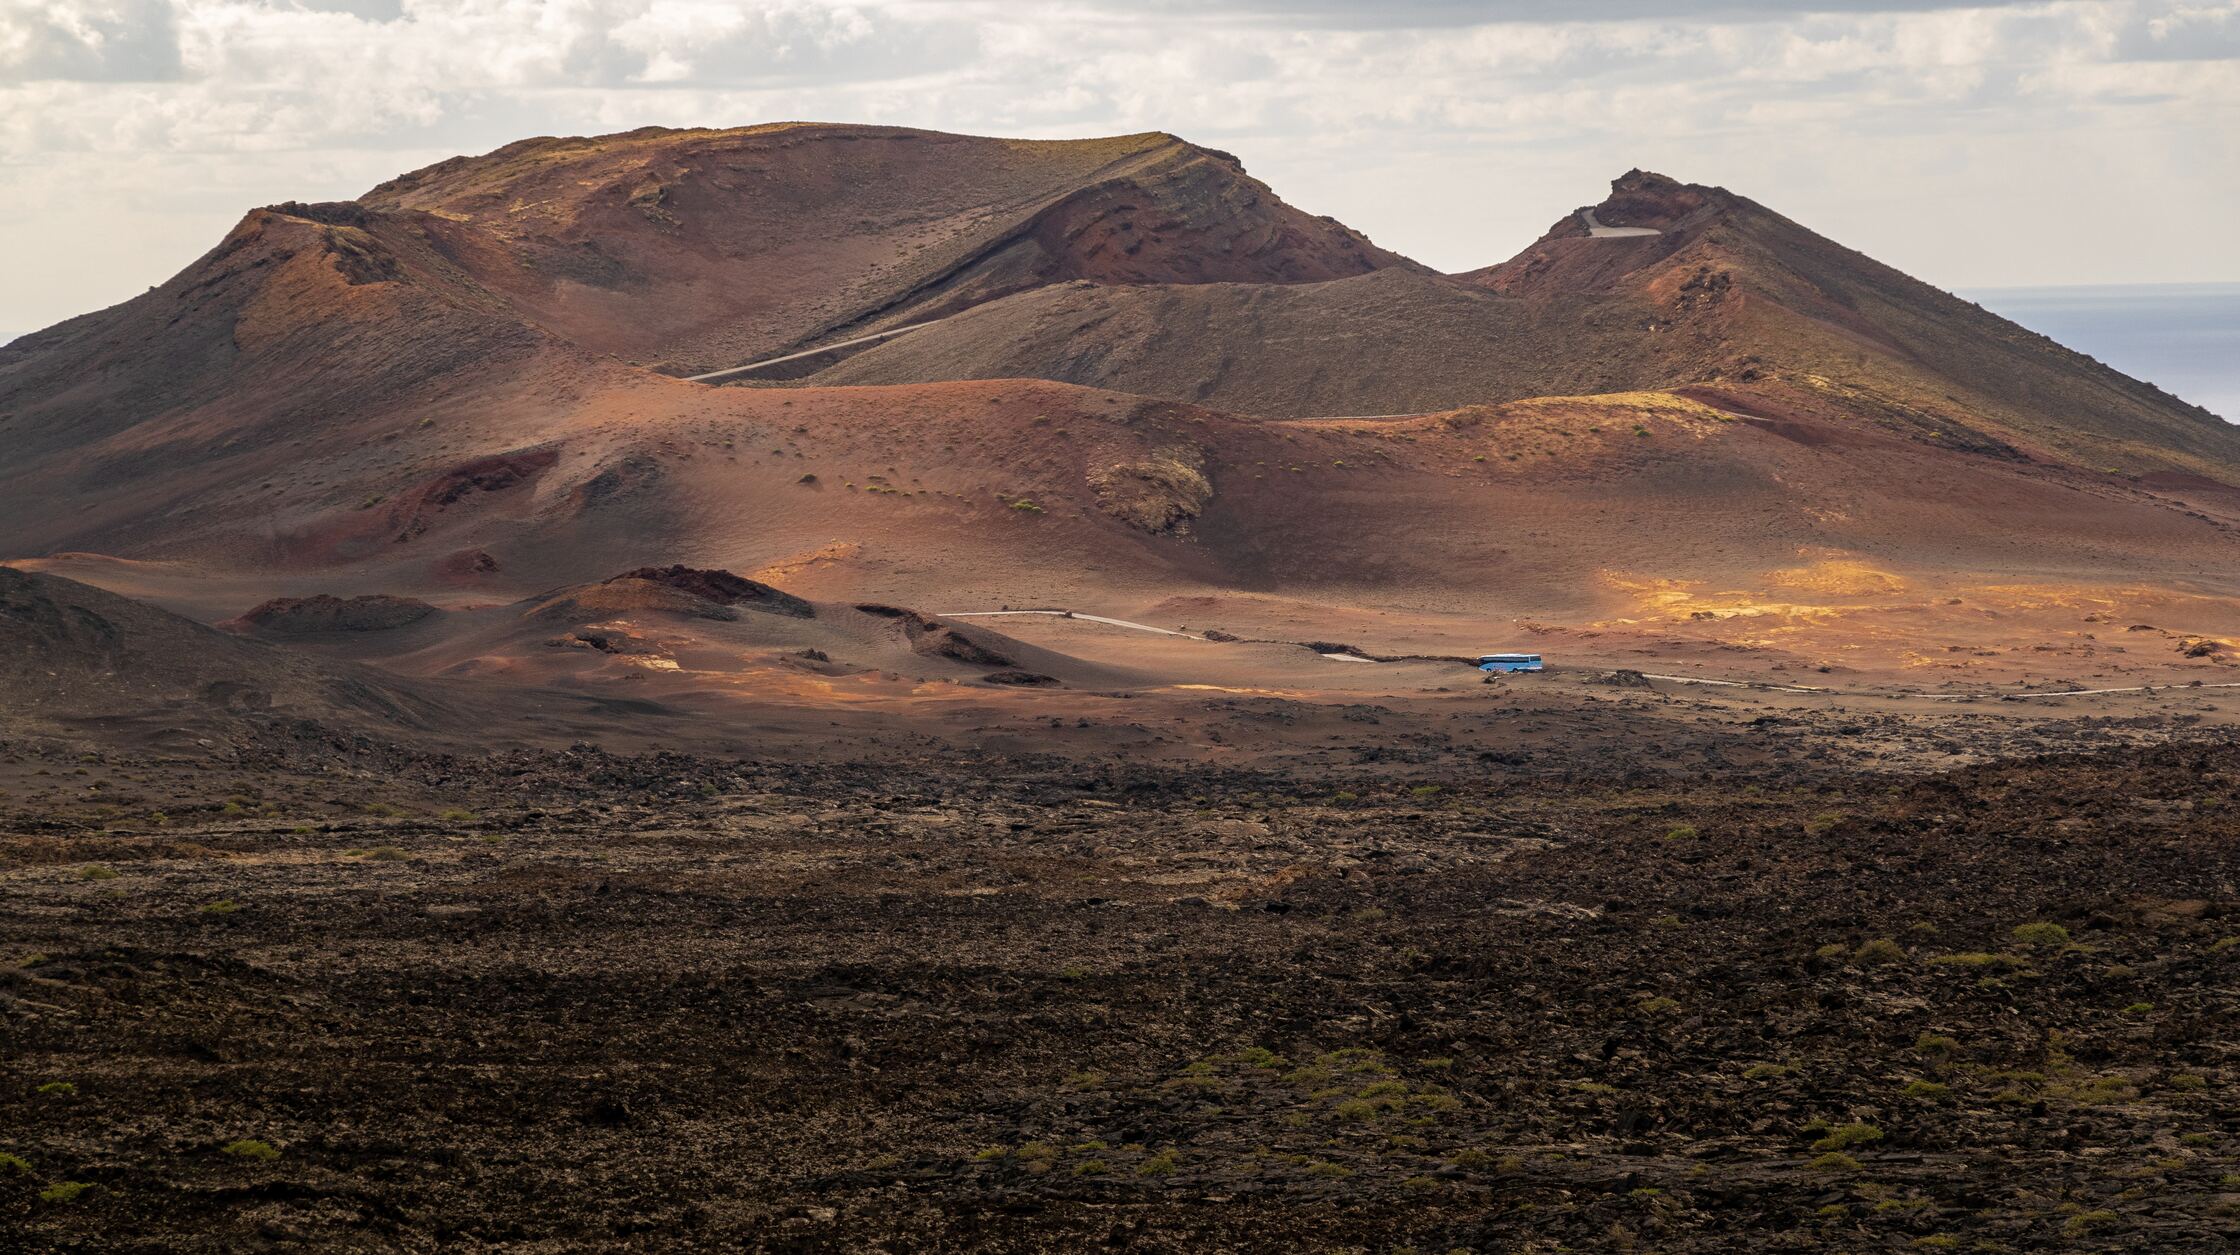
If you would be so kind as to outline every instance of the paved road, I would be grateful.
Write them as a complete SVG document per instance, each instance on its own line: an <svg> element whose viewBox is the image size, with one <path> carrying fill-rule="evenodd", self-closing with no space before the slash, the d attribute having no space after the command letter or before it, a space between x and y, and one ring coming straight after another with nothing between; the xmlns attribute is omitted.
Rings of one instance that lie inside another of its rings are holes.
<svg viewBox="0 0 2240 1255"><path fill-rule="evenodd" d="M793 361L831 351L886 339L929 326L941 320L935 320L891 329L718 371L685 377L687 382L707 382L786 362Z"/></svg>
<svg viewBox="0 0 2240 1255"><path fill-rule="evenodd" d="M1617 238L1651 236L1662 234L1660 230L1652 228L1604 226L1599 221L1593 208L1580 210L1580 218L1593 238Z"/></svg>
<svg viewBox="0 0 2240 1255"><path fill-rule="evenodd" d="M1114 618L1055 609L1031 609L987 612L969 612L937 614L937 618L961 618L999 617L1023 615L1046 615L1100 623L1129 629L1194 640L1203 640L1207 638L1182 631L1174 631Z"/></svg>

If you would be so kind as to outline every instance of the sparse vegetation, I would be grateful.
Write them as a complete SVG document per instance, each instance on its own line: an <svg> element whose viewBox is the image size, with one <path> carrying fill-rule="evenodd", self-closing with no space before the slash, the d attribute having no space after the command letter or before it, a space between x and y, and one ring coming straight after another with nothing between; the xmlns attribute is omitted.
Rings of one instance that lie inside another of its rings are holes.
<svg viewBox="0 0 2240 1255"><path fill-rule="evenodd" d="M1879 1126L1863 1123L1851 1123L1826 1129L1823 1136L1813 1143L1813 1149L1822 1152L1843 1151L1880 1142L1884 1136L1884 1132Z"/></svg>

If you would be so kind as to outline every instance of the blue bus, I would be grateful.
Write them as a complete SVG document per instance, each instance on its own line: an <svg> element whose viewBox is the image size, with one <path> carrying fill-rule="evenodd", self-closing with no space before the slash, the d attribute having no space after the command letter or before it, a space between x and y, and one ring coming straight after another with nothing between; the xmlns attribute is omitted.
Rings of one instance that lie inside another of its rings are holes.
<svg viewBox="0 0 2240 1255"><path fill-rule="evenodd" d="M1544 670L1542 655L1530 653L1497 653L1479 656L1477 667L1482 671L1507 673L1522 672L1540 672Z"/></svg>

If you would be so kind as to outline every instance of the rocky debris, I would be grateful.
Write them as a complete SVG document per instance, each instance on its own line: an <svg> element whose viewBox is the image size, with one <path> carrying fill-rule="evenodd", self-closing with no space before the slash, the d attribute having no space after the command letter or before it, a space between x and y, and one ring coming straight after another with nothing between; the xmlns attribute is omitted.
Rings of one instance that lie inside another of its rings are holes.
<svg viewBox="0 0 2240 1255"><path fill-rule="evenodd" d="M1785 1251L1829 1231L1845 1249L2220 1250L2233 1242L2231 1105L2240 747L2116 749L1934 774L1832 773L1794 790L1786 767L1633 780L1573 746L1563 776L1475 769L1295 774L973 755L877 764L755 762L575 749L450 757L355 741L353 773L286 751L221 772L1 741L0 845L16 910L0 913L0 1086L17 1095L7 1147L34 1175L0 1204L25 1249L198 1249L359 1245L369 1211L398 1246L632 1245L615 1223L710 1249L789 1249L1528 1250ZM70 1206L36 1201L41 1183L97 1182ZM210 1129L186 1149L149 1140L147 1128ZM238 1137L273 1147L273 1158L218 1151ZM1827 739L1827 728L1801 721L1779 737Z"/></svg>
<svg viewBox="0 0 2240 1255"><path fill-rule="evenodd" d="M984 683L1009 686L1053 686L1059 683L1054 677L1020 670L1006 670L989 673L981 678Z"/></svg>
<svg viewBox="0 0 2240 1255"><path fill-rule="evenodd" d="M776 588L720 569L702 569L677 566L639 568L597 583L562 590L539 599L526 612L529 618L599 622L634 613L659 612L720 621L737 621L745 610L803 619L815 617L813 604Z"/></svg>
<svg viewBox="0 0 2240 1255"><path fill-rule="evenodd" d="M1156 535L1184 533L1212 498L1213 490L1203 468L1203 458L1196 450L1178 449L1143 459L1110 464L1090 471L1089 482L1101 510L1128 526Z"/></svg>
<svg viewBox="0 0 2240 1255"><path fill-rule="evenodd" d="M282 635L300 635L334 632L374 632L391 630L416 623L437 612L436 606L416 599L385 594L369 594L344 599L323 593L306 598L276 598L263 603L224 625Z"/></svg>
<svg viewBox="0 0 2240 1255"><path fill-rule="evenodd" d="M2177 649L2182 656L2189 658L2220 658L2231 650L2228 642L2215 638L2195 636L2185 636L2178 642Z"/></svg>
<svg viewBox="0 0 2240 1255"><path fill-rule="evenodd" d="M702 569L674 565L666 567L647 567L623 573L608 580L609 584L632 580L662 585L722 606L746 608L798 618L812 618L816 614L812 603L771 586L719 569Z"/></svg>
<svg viewBox="0 0 2240 1255"><path fill-rule="evenodd" d="M875 603L862 603L855 607L859 612L896 621L900 626L912 650L922 656L939 657L976 666L1016 669L1017 663L1008 657L972 639L953 625L914 610Z"/></svg>
<svg viewBox="0 0 2240 1255"><path fill-rule="evenodd" d="M554 638L546 642L549 648L582 648L613 655L647 655L661 652L657 648L626 631L609 628L586 627L564 636Z"/></svg>
<svg viewBox="0 0 2240 1255"><path fill-rule="evenodd" d="M558 460L558 448L544 447L481 457L459 464L430 478L392 507L389 516L396 529L395 541L408 542L429 531L447 510L484 495L500 493L531 483Z"/></svg>

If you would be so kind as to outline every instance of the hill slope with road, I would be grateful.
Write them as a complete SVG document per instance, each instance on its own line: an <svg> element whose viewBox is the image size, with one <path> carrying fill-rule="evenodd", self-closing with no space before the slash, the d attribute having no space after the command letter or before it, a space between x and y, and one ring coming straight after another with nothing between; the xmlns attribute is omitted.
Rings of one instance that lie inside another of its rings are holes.
<svg viewBox="0 0 2240 1255"><path fill-rule="evenodd" d="M1632 173L1590 217L1655 235L1603 236L1576 210L1516 260L1469 276L1437 276L1282 204L1221 155L1160 135L1040 145L875 128L783 127L531 141L401 177L357 202L258 209L197 265L140 298L0 348L0 552L219 622L275 598L408 597L445 610L505 604L641 568L725 569L825 603L963 612L1042 606L1296 642L1373 629L1383 652L1464 652L1529 630L1574 656L1693 655L1946 676L1993 664L2131 678L2143 648L2174 667L2210 669L2240 635L2230 574L2240 512L2234 430L1723 192ZM927 323L796 382L695 383L675 371L909 324ZM430 646L430 665L545 675L543 636L492 655ZM2117 613L2155 630L2118 642L2085 625ZM679 644L700 671L722 651ZM632 684L670 682L630 663Z"/></svg>

